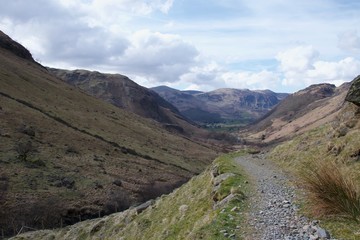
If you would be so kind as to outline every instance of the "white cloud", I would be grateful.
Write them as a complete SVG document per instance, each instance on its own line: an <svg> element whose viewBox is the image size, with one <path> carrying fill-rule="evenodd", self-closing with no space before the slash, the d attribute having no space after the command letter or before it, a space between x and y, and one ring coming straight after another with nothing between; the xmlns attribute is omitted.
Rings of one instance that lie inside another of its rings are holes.
<svg viewBox="0 0 360 240"><path fill-rule="evenodd" d="M305 87L311 84L321 83L323 82L332 83L338 85L344 82L351 80L360 73L360 61L354 58L350 57L345 58L338 61L325 61L315 60L321 55L311 46L301 46L279 53L276 57L280 64L280 69L283 76L282 85L296 89Z"/></svg>
<svg viewBox="0 0 360 240"><path fill-rule="evenodd" d="M287 72L302 72L311 68L315 60L319 55L319 53L311 46L300 46L281 52L277 54L276 58L280 63L280 67L282 71Z"/></svg>
<svg viewBox="0 0 360 240"><path fill-rule="evenodd" d="M112 64L117 65L123 70L132 74L137 74L146 78L153 82L171 82L178 81L180 76L188 71L195 63L199 53L195 47L181 39L179 36L168 34L164 34L157 32L152 32L148 30L142 30L135 33L129 37L130 46L126 50L123 56L113 60Z"/></svg>
<svg viewBox="0 0 360 240"><path fill-rule="evenodd" d="M279 76L275 73L270 71L265 70L261 70L263 71L252 73L254 72L240 72L236 73L232 72L227 72L221 75L225 83L228 87L240 88L263 89L274 89L274 88L277 84L279 80Z"/></svg>
<svg viewBox="0 0 360 240"><path fill-rule="evenodd" d="M359 53L360 51L360 38L357 31L348 31L340 34L339 33L338 40L338 47L343 50L347 52L355 53Z"/></svg>
<svg viewBox="0 0 360 240"><path fill-rule="evenodd" d="M278 84L280 80L278 74L274 72L263 70L259 72L239 71L236 72L227 70L219 66L216 62L212 62L201 67L197 66L192 68L189 73L187 73L181 76L181 81L190 83L190 85L187 89L190 89L190 86L193 87L196 89L208 89L212 90L215 88L227 87L232 88L239 88L262 89L272 89Z"/></svg>
<svg viewBox="0 0 360 240"><path fill-rule="evenodd" d="M190 87L209 90L221 87L229 87L259 89L270 88L285 91L295 91L311 83L326 82L339 83L352 80L360 71L358 54L360 50L360 38L356 29L344 33L344 26L357 26L359 19L357 12L360 6L356 1L343 3L339 1L325 0L291 3L282 0L236 1L220 1L128 0L13 0L3 2L0 9L0 29L27 47L33 54L34 58L41 60L43 64L55 67L78 68L121 73L129 76L148 86L165 83L173 86Z"/></svg>

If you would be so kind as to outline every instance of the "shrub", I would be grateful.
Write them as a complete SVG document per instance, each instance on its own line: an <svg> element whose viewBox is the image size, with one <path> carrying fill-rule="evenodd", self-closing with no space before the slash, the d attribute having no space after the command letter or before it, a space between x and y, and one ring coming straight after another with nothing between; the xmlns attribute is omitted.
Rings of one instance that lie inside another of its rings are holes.
<svg viewBox="0 0 360 240"><path fill-rule="evenodd" d="M346 175L340 170L339 166L332 162L319 161L313 165L306 167L303 175L304 183L313 207L314 213L320 215L339 215L345 217L349 217L357 222L360 220L360 192L350 175Z"/></svg>
<svg viewBox="0 0 360 240"><path fill-rule="evenodd" d="M33 145L31 141L26 141L28 142L20 142L15 146L15 150L18 154L18 158L24 161L26 161L29 154L30 154L36 150L36 149Z"/></svg>

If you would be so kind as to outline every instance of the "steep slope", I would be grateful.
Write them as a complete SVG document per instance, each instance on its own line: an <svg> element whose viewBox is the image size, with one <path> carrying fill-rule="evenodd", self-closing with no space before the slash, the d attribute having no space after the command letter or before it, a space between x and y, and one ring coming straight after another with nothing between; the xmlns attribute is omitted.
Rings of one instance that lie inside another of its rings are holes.
<svg viewBox="0 0 360 240"><path fill-rule="evenodd" d="M207 102L208 106L215 112L220 114L224 119L235 119L239 120L244 119L249 121L253 121L266 113L270 110L277 104L281 101L280 100L277 95L277 94L269 90L261 91L251 91L247 89L242 90L238 89L219 89L206 93L198 94L197 97L203 101Z"/></svg>
<svg viewBox="0 0 360 240"><path fill-rule="evenodd" d="M336 186L332 181L330 186L322 185L321 192L318 196L323 197L331 202L341 198L339 209L347 209L341 204L346 204L346 206L355 206L358 210L360 206L359 198L360 190L358 187L360 184L360 99L354 100L360 93L360 77L357 77L353 82L350 90L347 95L346 101L342 103L340 109L332 120L327 123L298 135L294 138L279 145L271 152L272 160L287 169L288 172L292 172L299 176L307 177L320 176L328 174L335 177L341 177L349 181L351 186L355 186L357 193L353 198L358 202L353 205L353 202L347 200L342 187ZM359 222L354 221L341 211L336 213L336 211L332 213L333 217L324 217L320 219L323 225L331 231L336 239L359 239ZM321 201L312 202L306 201L305 207L313 214L319 214L316 203ZM336 166L330 173L325 173L329 166ZM360 218L360 211L354 211L358 218ZM331 179L326 176L326 180Z"/></svg>
<svg viewBox="0 0 360 240"><path fill-rule="evenodd" d="M163 129L161 125L154 121L143 118L91 96L65 83L52 75L44 68L26 57L18 56L19 49L0 48L0 217L0 228L7 234L14 234L23 226L39 228L59 226L121 210L130 206L169 191L203 170L216 155L215 151L204 144L200 145L185 138L174 135ZM0 42L8 41L8 37L0 37ZM20 52L26 52L22 46Z"/></svg>
<svg viewBox="0 0 360 240"><path fill-rule="evenodd" d="M242 184L246 179L244 173L234 161L235 155L219 157L214 163L201 174L193 178L187 183L170 194L144 204L121 213L116 213L106 217L86 221L61 229L36 231L27 233L17 236L11 239L54 239L58 240L77 239L137 239L135 240L148 239L158 240L165 239L212 239L216 240L229 239L230 234L234 238L238 239L242 234L245 223L245 218L241 213L246 207L246 198L244 197L248 190L248 185Z"/></svg>
<svg viewBox="0 0 360 240"><path fill-rule="evenodd" d="M199 92L180 91L166 86L160 86L151 89L156 92L165 99L172 104L177 107L182 114L192 120L199 123L220 122L222 120L220 115L211 111L208 107L206 102L196 97Z"/></svg>
<svg viewBox="0 0 360 240"><path fill-rule="evenodd" d="M85 70L74 70L74 71L49 68L47 69L53 74L66 82L79 88L91 95L104 100L118 107L135 113L144 117L153 119L165 125L168 129L189 135L191 132L201 131L193 122L182 116L180 112L171 104L158 95L157 93L139 85L131 80L127 77L119 74L106 74L98 72L93 72Z"/></svg>
<svg viewBox="0 0 360 240"><path fill-rule="evenodd" d="M240 132L240 135L245 139L249 141L261 142L269 142L281 140L287 138L291 138L294 134L298 134L322 125L334 119L342 107L344 100L350 85L349 83L346 83L337 88L333 85L329 84L319 84L310 86L307 88L290 95L281 102L272 110L257 122L244 131Z"/></svg>
<svg viewBox="0 0 360 240"><path fill-rule="evenodd" d="M269 111L284 98L288 94L281 94L275 93L269 90L259 91L255 91L235 89L220 89L210 92L188 91L181 91L163 86L152 88L152 89L179 109L182 114L195 121L201 123L239 122L245 124L247 124L262 116Z"/></svg>

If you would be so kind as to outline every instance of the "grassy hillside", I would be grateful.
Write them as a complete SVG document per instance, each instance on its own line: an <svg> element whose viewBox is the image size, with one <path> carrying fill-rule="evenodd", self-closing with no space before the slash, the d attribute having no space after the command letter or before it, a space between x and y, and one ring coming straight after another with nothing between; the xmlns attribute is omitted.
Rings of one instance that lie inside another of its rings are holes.
<svg viewBox="0 0 360 240"><path fill-rule="evenodd" d="M244 222L243 215L237 213L243 211L246 206L246 202L244 197L248 190L246 184L243 184L246 178L243 172L233 161L234 155L227 155L219 158L201 174L193 178L187 183L170 194L157 199L145 210L140 213L139 208L133 208L122 213L118 213L102 218L82 222L62 229L31 232L18 236L12 239L138 239L152 239L156 240L167 239L228 239L230 235L232 239L241 239L242 223ZM222 200L230 195L234 196L231 201L221 204ZM220 181L221 177L231 174L226 180Z"/></svg>
<svg viewBox="0 0 360 240"><path fill-rule="evenodd" d="M32 61L18 56L0 47L0 217L0 228L7 234L14 234L23 226L42 228L59 226L121 210L135 203L141 202L173 189L204 169L217 154L211 147L174 135L163 129L161 125L151 120L145 119L95 98L55 78L44 68Z"/></svg>
<svg viewBox="0 0 360 240"><path fill-rule="evenodd" d="M206 131L197 126L197 125L184 117L176 108L153 91L137 84L125 76L118 74L108 74L97 72L93 72L85 70L75 70L73 71L48 68L49 72L53 74L66 82L83 90L87 93L91 95L104 100L118 107L132 112L144 117L153 119L163 124L167 130L175 132L189 136L196 135L200 137L206 135Z"/></svg>
<svg viewBox="0 0 360 240"><path fill-rule="evenodd" d="M304 186L309 185L305 182L315 174L317 180L319 177L326 176L330 168L329 176L324 180L328 181L332 177L342 177L341 184L344 181L346 189L350 181L355 187L354 191L360 196L360 123L359 119L360 115L359 107L351 103L346 103L335 120L330 123L307 132L291 140L280 145L273 150L271 154L273 160L290 171L296 174L300 179L304 179ZM359 224L352 220L348 214L337 213L330 216L322 214L321 218L322 224L332 232L337 238L344 239L360 239ZM325 198L328 190L332 192L329 199L335 199L337 204L339 204L335 198L338 191L343 189L336 189L332 182L329 190L327 185L321 186L320 198ZM323 212L321 208L313 202L306 201L304 210L319 217L319 213ZM336 169L330 170L333 163ZM340 201L345 201L343 197L340 197ZM360 208L360 201L356 204ZM343 196L343 193L339 193L339 196Z"/></svg>

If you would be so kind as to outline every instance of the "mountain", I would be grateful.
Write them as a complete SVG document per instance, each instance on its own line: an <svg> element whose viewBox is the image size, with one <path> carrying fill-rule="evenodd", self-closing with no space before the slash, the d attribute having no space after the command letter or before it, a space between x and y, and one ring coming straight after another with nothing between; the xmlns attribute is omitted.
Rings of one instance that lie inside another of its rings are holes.
<svg viewBox="0 0 360 240"><path fill-rule="evenodd" d="M68 227L59 229L35 231L19 235L12 239L151 239L210 239L249 238L249 222L247 216L249 212L248 206L254 191L251 178L234 159L242 156L247 162L259 160L259 165L273 166L266 162L264 152L253 157L246 154L254 154L254 149L244 148L242 150L218 158L200 174L169 194L122 212L105 217L78 223ZM302 237L307 239L310 234L320 234L316 229L322 229L329 237L330 234L321 227L325 227L331 232L331 239L357 239L358 233L358 221L342 214L348 209L355 209L352 213L359 217L357 192L349 191L359 185L360 133L360 110L359 87L360 77L358 77L346 94L346 101L341 100L342 105L336 117L329 123L305 132L288 141L283 142L270 151L269 157L279 165L286 169L287 174L292 173L291 182L286 182L285 186L301 190L298 201L302 202L301 208L305 218L310 217L309 223L313 224L316 211L308 212L308 207L314 207L318 202L309 200L309 193L300 188L304 186L304 179L311 179L322 175L326 176L323 182L312 182L320 192L316 197L325 196L324 200L330 204L339 199L344 199L336 207L341 206L345 207L336 209L332 208L325 216L317 216L321 224ZM301 95L313 94L325 98L330 98L339 90L328 84L312 86L294 95L295 100ZM289 201L280 200L274 200L279 202L279 211L287 211ZM337 168L330 172L325 170L335 163ZM277 180L278 176L273 175L275 166L269 177ZM298 178L303 176L301 184L297 184ZM309 225L304 228L301 223L300 228L305 230ZM333 185L333 175L337 181ZM350 198L346 198L347 194L353 194ZM307 102L305 98L300 98L303 102ZM322 164L313 165L317 162ZM318 173L312 175L308 173Z"/></svg>
<svg viewBox="0 0 360 240"><path fill-rule="evenodd" d="M146 118L150 118L163 124L167 129L189 135L194 132L202 131L195 124L185 117L171 104L161 97L155 92L139 85L131 80L127 77L119 74L107 74L94 71L80 70L72 70L74 71L49 68L47 69L53 74L66 82L83 90L87 93L91 95L104 100L120 108L130 111Z"/></svg>
<svg viewBox="0 0 360 240"><path fill-rule="evenodd" d="M341 109L350 86L350 83L345 83L339 87L329 84L320 84L312 85L306 88L288 96L273 109L255 123L240 133L242 137L250 141L255 141L269 142L282 140L293 137L295 135L320 126L333 120Z"/></svg>
<svg viewBox="0 0 360 240"><path fill-rule="evenodd" d="M165 131L162 125L150 119L146 119L88 94L81 90L62 81L32 59L25 48L11 40L0 31L0 227L5 235L16 234L22 226L34 228L51 228L60 226L122 210L130 206L170 191L204 169L217 154L214 147Z"/></svg>
<svg viewBox="0 0 360 240"><path fill-rule="evenodd" d="M268 112L284 98L288 94L275 93L269 90L257 91L224 88L209 92L191 91L181 91L164 86L159 86L152 89L169 102L176 106L182 114L194 121L201 123L239 122L246 124L254 121Z"/></svg>

